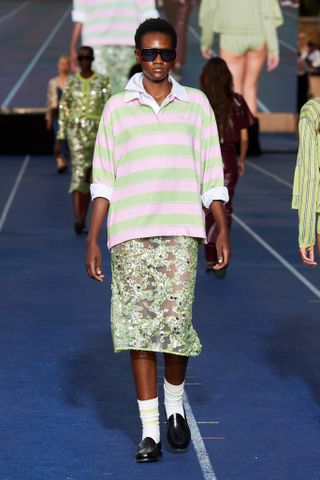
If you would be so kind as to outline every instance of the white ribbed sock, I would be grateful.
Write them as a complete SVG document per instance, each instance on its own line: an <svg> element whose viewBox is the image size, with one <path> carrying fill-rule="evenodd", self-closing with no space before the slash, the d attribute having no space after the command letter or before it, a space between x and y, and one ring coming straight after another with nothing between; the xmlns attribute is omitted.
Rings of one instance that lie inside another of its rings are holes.
<svg viewBox="0 0 320 480"><path fill-rule="evenodd" d="M164 378L164 402L167 418L168 419L174 413L178 413L185 417L183 406L184 382L179 385L173 385L168 382Z"/></svg>
<svg viewBox="0 0 320 480"><path fill-rule="evenodd" d="M158 399L157 396L156 398L148 400L137 400L139 409L140 416L142 424L142 440L147 437L151 437L156 443L160 442L159 412Z"/></svg>

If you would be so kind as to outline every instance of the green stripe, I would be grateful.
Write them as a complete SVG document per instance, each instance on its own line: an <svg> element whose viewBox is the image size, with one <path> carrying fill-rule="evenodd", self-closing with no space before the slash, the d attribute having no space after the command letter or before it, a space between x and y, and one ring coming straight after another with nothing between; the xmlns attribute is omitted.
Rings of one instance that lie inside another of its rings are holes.
<svg viewBox="0 0 320 480"><path fill-rule="evenodd" d="M194 226L203 227L202 217L197 216L188 214L178 215L165 215L149 216L137 217L122 221L114 224L109 227L109 235L115 235L135 227L139 228L152 225L176 225L187 226L189 225ZM112 204L111 202L110 214L111 216L112 208Z"/></svg>
<svg viewBox="0 0 320 480"><path fill-rule="evenodd" d="M133 196L121 200L113 201L112 206L112 211L117 212L127 207L128 208L130 207L143 205L149 203L157 202L176 203L184 203L188 204L192 203L197 204L199 203L199 194L190 192L164 191L162 192L150 192Z"/></svg>
<svg viewBox="0 0 320 480"><path fill-rule="evenodd" d="M128 130L124 130L117 135L117 144L120 146L131 138L146 137L153 134L169 134L173 132L176 133L183 133L189 135L191 139L200 135L200 129L193 126L190 122L184 121L183 122L183 118L179 124L172 122L164 124L160 124L157 122L146 125L138 125L130 128L130 137L128 134Z"/></svg>
<svg viewBox="0 0 320 480"><path fill-rule="evenodd" d="M117 187L139 184L149 180L157 180L161 179L166 180L193 180L197 182L196 176L196 172L192 169L163 169L159 168L155 169L151 168L152 169L141 172L136 172L132 174L127 175L123 177L117 178Z"/></svg>
<svg viewBox="0 0 320 480"><path fill-rule="evenodd" d="M102 169L94 169L93 172L93 181L96 183L103 183L107 182L109 185L110 183L113 184L114 182L114 177L112 173Z"/></svg>
<svg viewBox="0 0 320 480"><path fill-rule="evenodd" d="M90 5L90 11L94 12L97 11L102 11L106 13L105 17L109 13L108 10L115 9L119 9L119 2L115 0L108 0L108 4L106 8L106 2L102 2L101 4L94 4ZM121 8L128 8L128 9L132 8L132 0L130 1L124 2L124 0L122 0L121 4Z"/></svg>
<svg viewBox="0 0 320 480"><path fill-rule="evenodd" d="M100 25L105 26L109 18L107 14L105 15L101 16L96 19L92 20L90 23L93 25ZM130 23L135 23L136 19L135 19L134 15L130 15L132 16L121 16L121 19L119 18L116 25L118 26L118 22L123 23L125 22Z"/></svg>
<svg viewBox="0 0 320 480"><path fill-rule="evenodd" d="M217 187L221 187L224 186L224 182L223 179L217 179L216 181L212 181L212 180L208 182L204 182L202 186L202 193L206 192L213 188Z"/></svg>

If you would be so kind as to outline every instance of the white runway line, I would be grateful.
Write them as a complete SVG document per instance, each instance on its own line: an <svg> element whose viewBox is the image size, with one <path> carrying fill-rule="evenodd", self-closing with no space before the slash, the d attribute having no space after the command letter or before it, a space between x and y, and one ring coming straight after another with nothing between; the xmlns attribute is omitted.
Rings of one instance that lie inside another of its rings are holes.
<svg viewBox="0 0 320 480"><path fill-rule="evenodd" d="M295 20L296 21L300 20L299 19L299 15L297 11L297 13L292 13L286 10L282 10L283 15Z"/></svg>
<svg viewBox="0 0 320 480"><path fill-rule="evenodd" d="M9 19L20 11L29 4L30 4L30 1L27 1L22 4L7 14L0 18L0 24L4 22Z"/></svg>
<svg viewBox="0 0 320 480"><path fill-rule="evenodd" d="M1 232L7 216L10 209L18 188L22 179L26 169L30 160L30 155L27 155L24 160L17 176L7 201L2 212L0 219L0 232Z"/></svg>
<svg viewBox="0 0 320 480"><path fill-rule="evenodd" d="M279 43L283 46L291 51L295 54L297 53L297 49L298 48L294 47L285 41L280 39L279 38Z"/></svg>
<svg viewBox="0 0 320 480"><path fill-rule="evenodd" d="M292 184L289 182L283 179L277 175L270 172L262 167L255 164L250 161L246 160L246 165L247 165L251 168L271 178L281 184L291 189L292 189Z"/></svg>
<svg viewBox="0 0 320 480"><path fill-rule="evenodd" d="M273 256L286 268L302 283L310 290L320 299L320 290L317 288L310 282L301 274L274 249L266 242L259 235L237 216L238 215L233 214L233 219L257 241L261 245ZM247 161L248 165L252 168L269 177L281 184L291 189L292 189L292 184L289 182L276 175L271 173L263 168L252 163L253 162Z"/></svg>
<svg viewBox="0 0 320 480"><path fill-rule="evenodd" d="M32 60L15 85L9 93L3 102L0 108L5 108L9 106L10 103L17 93L28 76L32 70L35 66L39 59L55 36L62 25L66 18L70 14L71 8L70 6L53 29Z"/></svg>
<svg viewBox="0 0 320 480"><path fill-rule="evenodd" d="M269 108L260 100L258 98L258 105L260 110L265 113L269 113L271 112ZM199 34L198 33L193 27L189 25L188 28L188 29L195 39L200 42L201 39ZM217 52L213 51L214 56L218 56ZM199 54L200 56L200 52L199 50Z"/></svg>
<svg viewBox="0 0 320 480"><path fill-rule="evenodd" d="M192 442L202 471L204 480L217 480L210 458L208 454L203 440L198 426L189 402L186 392L184 395L184 405L191 433Z"/></svg>
<svg viewBox="0 0 320 480"><path fill-rule="evenodd" d="M320 299L320 290L316 287L293 267L288 261L273 248L259 235L251 228L237 216L238 215L233 214L233 220L245 230L249 235L275 258L294 276L306 287L318 298Z"/></svg>

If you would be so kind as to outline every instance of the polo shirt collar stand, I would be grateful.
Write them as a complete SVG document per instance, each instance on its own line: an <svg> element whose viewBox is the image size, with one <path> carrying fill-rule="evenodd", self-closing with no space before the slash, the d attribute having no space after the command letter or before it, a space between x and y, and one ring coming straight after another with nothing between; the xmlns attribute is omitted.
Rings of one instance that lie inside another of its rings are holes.
<svg viewBox="0 0 320 480"><path fill-rule="evenodd" d="M142 102L150 105L150 100L153 100L156 104L156 102L146 91L143 85L143 73L137 73L132 76L125 88L125 102L129 102L134 99L142 100ZM169 75L169 80L172 84L172 88L170 93L167 97L169 101L175 98L186 102L190 102L189 96L185 87L179 84L173 77ZM157 110L160 109L159 104L158 106ZM165 104L167 103L165 100Z"/></svg>

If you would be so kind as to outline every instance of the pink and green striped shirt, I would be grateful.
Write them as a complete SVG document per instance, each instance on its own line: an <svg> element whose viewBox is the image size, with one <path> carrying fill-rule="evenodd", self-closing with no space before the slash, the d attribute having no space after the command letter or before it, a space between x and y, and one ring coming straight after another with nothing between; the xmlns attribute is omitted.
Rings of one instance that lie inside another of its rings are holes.
<svg viewBox="0 0 320 480"><path fill-rule="evenodd" d="M110 201L108 217L108 247L111 248L115 245L131 239L159 236L188 236L205 239L206 235L202 205L208 208L213 200L228 201L228 192L224 186L223 169L218 134L214 115L206 96L195 88L183 87L171 78L172 90L160 106L145 91L142 84L142 74L135 74L129 82L125 91L111 97L106 104L100 123L96 141L93 163L93 179L91 187L92 199L103 197Z"/></svg>
<svg viewBox="0 0 320 480"><path fill-rule="evenodd" d="M82 44L92 46L113 45L134 46L134 35L137 28L140 23L147 18L159 16L155 6L155 0L73 0L72 21L83 23L82 32Z"/></svg>

